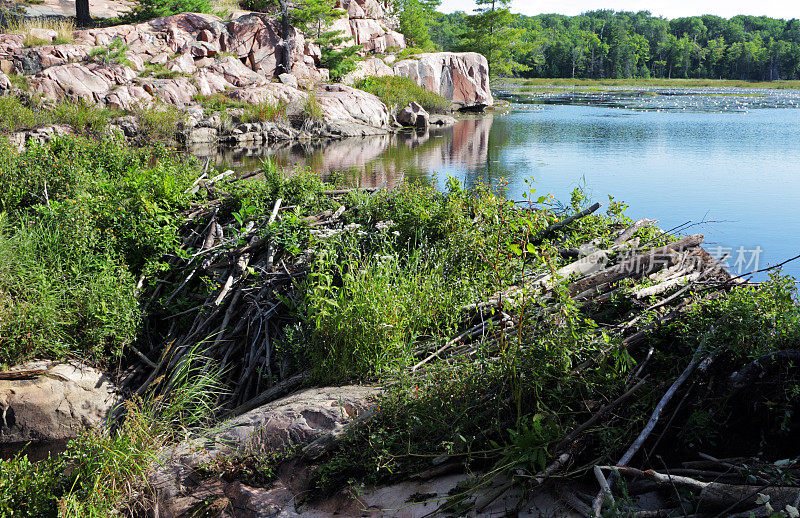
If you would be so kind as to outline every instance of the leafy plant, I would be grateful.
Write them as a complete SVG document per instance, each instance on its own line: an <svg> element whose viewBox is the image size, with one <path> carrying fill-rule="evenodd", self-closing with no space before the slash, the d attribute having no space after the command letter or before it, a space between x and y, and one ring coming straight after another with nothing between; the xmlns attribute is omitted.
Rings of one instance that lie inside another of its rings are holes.
<svg viewBox="0 0 800 518"><path fill-rule="evenodd" d="M135 108L134 113L141 127L143 128L147 138L162 142L172 142L177 134L182 128L186 120L186 116L185 112L169 106L156 104L151 106L140 105Z"/></svg>
<svg viewBox="0 0 800 518"><path fill-rule="evenodd" d="M394 111L400 110L412 102L418 103L426 110L432 113L441 113L449 110L450 102L438 94L431 92L418 85L411 79L400 76L392 76L376 77L372 76L358 81L356 87L373 94L380 98L387 107Z"/></svg>
<svg viewBox="0 0 800 518"><path fill-rule="evenodd" d="M117 64L128 66L132 66L126 55L129 47L120 37L115 37L113 41L107 46L96 47L91 50L89 54L89 59L96 62L106 65Z"/></svg>

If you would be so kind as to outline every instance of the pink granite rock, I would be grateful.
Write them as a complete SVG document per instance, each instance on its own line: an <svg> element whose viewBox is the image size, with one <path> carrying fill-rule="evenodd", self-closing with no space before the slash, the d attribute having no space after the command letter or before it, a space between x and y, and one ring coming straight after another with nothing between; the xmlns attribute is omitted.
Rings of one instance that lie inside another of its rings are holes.
<svg viewBox="0 0 800 518"><path fill-rule="evenodd" d="M419 85L452 101L454 107L460 109L479 109L493 104L493 98L490 89L488 64L485 57L477 53L460 53L442 52L417 54L414 59L404 60L395 64L394 71L396 75L407 77L413 80Z"/></svg>
<svg viewBox="0 0 800 518"><path fill-rule="evenodd" d="M327 119L380 128L388 127L390 120L390 114L388 108L375 96L364 91L340 84L323 85L317 92L317 95L324 114Z"/></svg>
<svg viewBox="0 0 800 518"><path fill-rule="evenodd" d="M41 93L45 98L58 99L66 97L74 100L81 99L86 101L98 103L102 101L113 86L124 85L136 77L136 73L126 66L116 64L106 65L95 63L84 64L71 63L49 68L31 78L30 87L33 92Z"/></svg>
<svg viewBox="0 0 800 518"><path fill-rule="evenodd" d="M376 58L372 58L357 62L355 70L349 73L342 78L342 83L351 86L361 79L372 76L377 77L390 76L394 75L393 69L386 64L383 60Z"/></svg>

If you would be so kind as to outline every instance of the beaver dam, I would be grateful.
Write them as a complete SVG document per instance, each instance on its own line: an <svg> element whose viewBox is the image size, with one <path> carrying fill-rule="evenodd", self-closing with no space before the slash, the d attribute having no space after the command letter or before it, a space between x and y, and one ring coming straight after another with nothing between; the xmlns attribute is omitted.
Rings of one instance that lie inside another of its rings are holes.
<svg viewBox="0 0 800 518"><path fill-rule="evenodd" d="M642 516L798 516L796 417L799 314L794 281L773 270L769 281L754 284L748 275L734 277L704 250L696 226L662 230L654 220L629 220L618 201L602 207L577 190L564 204L531 190L524 202L514 202L485 188L465 189L453 179L443 193L424 183L399 183L390 189L329 185L310 172L284 176L267 166L257 174L238 178L162 150L135 150L115 141L93 142L72 138L22 152L3 151L7 164L31 164L9 182L3 196L0 296L8 301L0 331L4 362L24 366L0 374L1 389L67 380L48 366L25 370L23 361L44 357L88 364L110 374L124 403L111 409L105 425L80 433L60 455L32 463L22 454L2 462L0 507L30 516L119 512L129 516L423 515ZM60 283L63 319L38 332L35 308L48 308L53 283ZM5 397L3 437L20 431L27 407ZM46 286L32 274L38 262L55 279ZM75 286L95 282L89 295Z"/></svg>

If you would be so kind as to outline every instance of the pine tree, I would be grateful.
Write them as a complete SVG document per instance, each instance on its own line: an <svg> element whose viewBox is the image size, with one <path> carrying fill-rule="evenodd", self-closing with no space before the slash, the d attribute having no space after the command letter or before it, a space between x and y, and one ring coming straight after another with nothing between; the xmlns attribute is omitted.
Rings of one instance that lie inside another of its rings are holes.
<svg viewBox="0 0 800 518"><path fill-rule="evenodd" d="M435 13L437 7L441 4L441 0L397 0L394 5L394 11L397 16L399 23L399 30L406 38L410 46L426 50L433 50L435 47L431 39L431 28L436 22Z"/></svg>
<svg viewBox="0 0 800 518"><path fill-rule="evenodd" d="M523 42L522 37L524 30L512 27L516 17L509 9L511 0L475 0L478 7L475 14L467 17L466 21L467 31L462 35L463 43L460 50L477 52L484 55L489 63L490 72L493 76L502 75L511 75L515 72L522 72L529 68L515 60L516 55L524 53L527 45Z"/></svg>
<svg viewBox="0 0 800 518"><path fill-rule="evenodd" d="M311 38L321 49L321 63L323 67L328 68L333 79L338 79L355 68L356 54L361 48L360 46L346 46L342 45L351 38L343 36L342 31L331 31L326 29L332 22L345 14L342 10L335 8L333 0L299 0L292 2L288 0L268 0L267 6L277 7L281 16L282 35L284 42L283 54L279 62L279 70L291 73L291 54L294 44L294 32L297 28Z"/></svg>
<svg viewBox="0 0 800 518"><path fill-rule="evenodd" d="M348 73L355 70L357 58L356 54L363 47L359 45L343 46L341 45L352 38L342 36L342 31L335 30L333 31L322 31L314 41L321 48L321 65L329 70L330 77L334 80L339 80Z"/></svg>

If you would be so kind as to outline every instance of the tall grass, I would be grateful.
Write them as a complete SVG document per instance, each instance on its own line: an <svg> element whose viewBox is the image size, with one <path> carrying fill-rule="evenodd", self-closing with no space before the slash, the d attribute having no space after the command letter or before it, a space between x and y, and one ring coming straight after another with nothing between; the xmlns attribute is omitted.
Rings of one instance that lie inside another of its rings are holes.
<svg viewBox="0 0 800 518"><path fill-rule="evenodd" d="M241 119L244 122L272 122L286 120L287 116L287 110L288 106L285 101L280 101L275 104L269 102L265 102L252 104L246 104Z"/></svg>
<svg viewBox="0 0 800 518"><path fill-rule="evenodd" d="M218 369L195 351L184 362L173 377L176 383L169 393L157 397L152 394L128 401L116 422L103 429L87 431L69 443L65 453L32 464L24 454L0 463L0 516L15 516L37 518L45 516L58 516L70 518L100 518L120 513L133 516L146 514L149 506L146 499L150 491L147 479L148 471L159 462L159 455L163 448L191 434L202 434L217 409L214 402L221 392Z"/></svg>
<svg viewBox="0 0 800 518"><path fill-rule="evenodd" d="M324 112L315 91L309 91L305 97L302 106L302 113L306 120L319 121L324 118Z"/></svg>
<svg viewBox="0 0 800 518"><path fill-rule="evenodd" d="M52 124L68 124L77 132L87 132L97 134L103 133L108 126L113 116L118 115L115 111L105 108L94 106L82 100L74 101L66 99L49 106L32 102L25 103L19 98L13 95L0 96L0 131L11 132L29 129Z"/></svg>
<svg viewBox="0 0 800 518"><path fill-rule="evenodd" d="M416 253L406 260L402 260L398 254L379 255L382 251L373 256L351 258L342 277L342 285L333 300L337 309L326 314L315 329L314 338L325 353L320 368L331 380L343 377L369 377L398 371L413 364L413 347L422 337L445 336L456 328L459 313L457 309L471 300L475 287L469 282L451 282L447 275L449 261L446 255Z"/></svg>
<svg viewBox="0 0 800 518"><path fill-rule="evenodd" d="M314 256L301 310L309 335L311 364L318 366L317 375L329 381L360 377L374 377L397 371L413 361L414 347L425 341L442 341L454 331L459 317L459 308L487 289L492 281L477 252L482 247L480 234L475 232L469 215L474 203L493 212L497 206L481 194L472 200L457 193L443 194L423 185L405 185L394 192L365 197L354 195L344 202L355 214L344 231L332 234L312 235L310 246ZM384 221L390 215L393 221Z"/></svg>
<svg viewBox="0 0 800 518"><path fill-rule="evenodd" d="M6 143L0 143L0 247L0 298L5 299L0 322L0 363L13 363L34 357L59 358L77 355L101 363L120 354L123 348L136 338L140 315L134 294L135 277L174 245L178 211L189 201L184 192L193 177L192 165L161 149L135 150L114 139L95 142L69 136L44 146L31 146L23 153L18 153Z"/></svg>
<svg viewBox="0 0 800 518"><path fill-rule="evenodd" d="M75 29L74 20L67 18L47 18L43 17L35 18L28 18L18 17L10 22L6 30L7 33L14 34L20 34L25 36L24 45L28 47L50 44L52 42L42 40L31 34L32 30L37 29L52 30L56 32L56 37L52 44L71 43L74 39L74 33Z"/></svg>
<svg viewBox="0 0 800 518"><path fill-rule="evenodd" d="M144 130L147 138L159 142L172 142L175 138L176 134L181 130L186 120L186 115L183 111L163 105L158 104L150 106L139 105L133 111L140 125Z"/></svg>

